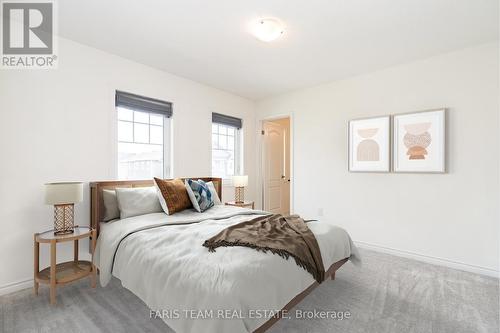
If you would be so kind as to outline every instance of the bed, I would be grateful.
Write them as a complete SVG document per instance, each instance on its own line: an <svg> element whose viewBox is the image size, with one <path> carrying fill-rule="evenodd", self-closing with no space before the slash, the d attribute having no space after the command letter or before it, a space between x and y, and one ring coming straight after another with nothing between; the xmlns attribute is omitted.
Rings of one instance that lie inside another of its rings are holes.
<svg viewBox="0 0 500 333"><path fill-rule="evenodd" d="M175 332L215 332L219 333L264 332L312 291L318 284L310 274L296 265L293 260L285 260L278 256L243 247L220 248L212 254L202 245L204 241L229 226L267 214L262 211L223 205L217 205L203 213L188 209L175 214L155 213L131 217L106 223L101 223L103 213L102 190L120 187L138 187L153 186L153 181L110 181L91 183L91 224L99 233L94 257L101 285L105 287L113 276L119 279L123 285L141 299L150 308L152 317L160 316ZM318 242L327 276L333 279L337 270L350 259L358 260L357 251L346 231L329 223L315 221L307 223ZM222 181L218 178L196 178L213 182L220 198Z"/></svg>

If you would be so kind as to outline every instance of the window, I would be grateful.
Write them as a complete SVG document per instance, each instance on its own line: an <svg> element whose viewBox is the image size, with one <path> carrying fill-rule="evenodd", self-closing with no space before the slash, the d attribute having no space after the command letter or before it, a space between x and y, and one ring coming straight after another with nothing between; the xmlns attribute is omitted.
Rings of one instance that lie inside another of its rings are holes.
<svg viewBox="0 0 500 333"><path fill-rule="evenodd" d="M150 179L154 177L165 178L170 176L170 117L171 113L163 113L156 109L152 110L144 101L134 104L128 103L124 103L119 94L135 96L127 93L117 92L117 121L118 143L117 147L118 155L118 179Z"/></svg>
<svg viewBox="0 0 500 333"><path fill-rule="evenodd" d="M240 119L213 113L212 119L212 175L218 177L229 179L234 175L240 174L242 172L241 167L241 121Z"/></svg>

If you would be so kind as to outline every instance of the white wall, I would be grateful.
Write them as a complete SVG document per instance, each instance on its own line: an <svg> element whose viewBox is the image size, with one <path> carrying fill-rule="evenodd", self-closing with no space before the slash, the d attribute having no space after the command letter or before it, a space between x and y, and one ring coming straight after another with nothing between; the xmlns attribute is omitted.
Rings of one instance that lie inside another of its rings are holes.
<svg viewBox="0 0 500 333"><path fill-rule="evenodd" d="M276 115L292 113L294 141L294 211L307 217L317 217L319 207L324 209L324 220L337 224L348 230L354 240L386 250L395 249L397 253L408 254L457 267L494 275L498 272L499 216L499 157L498 44L493 43L435 57L429 59L270 98L257 103L257 120ZM349 173L347 157L347 120L363 117L401 113L441 107L449 107L448 140L448 174L392 174Z"/></svg>
<svg viewBox="0 0 500 333"><path fill-rule="evenodd" d="M43 204L43 184L50 181L71 180L91 181L113 179L115 175L116 138L114 100L114 90L118 89L172 102L174 112L173 121L174 141L173 164L174 176L209 176L211 172L211 111L242 117L244 124L244 159L245 171L251 179L255 179L255 126L254 103L243 98L209 87L60 38L59 45L59 67L55 70L0 70L0 224L0 262L2 266L0 274L0 294L28 284L15 284L31 279L33 275L33 233L49 229L52 225L52 209ZM89 225L88 189L85 194L85 201L76 206L76 224ZM69 259L71 254L71 244L61 244L57 253L60 260ZM48 265L48 251L42 244L41 267ZM255 189L250 181L246 194L249 199L253 199ZM224 196L228 199L232 198L234 192L226 188ZM81 253L87 251L87 243L81 243Z"/></svg>

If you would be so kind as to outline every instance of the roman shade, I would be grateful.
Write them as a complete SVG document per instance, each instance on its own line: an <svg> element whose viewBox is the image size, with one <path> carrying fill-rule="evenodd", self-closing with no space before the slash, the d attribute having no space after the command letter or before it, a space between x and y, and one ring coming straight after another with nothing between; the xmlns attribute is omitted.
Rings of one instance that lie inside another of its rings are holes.
<svg viewBox="0 0 500 333"><path fill-rule="evenodd" d="M172 117L172 103L160 100L142 96L120 91L116 91L115 101L116 107L123 107L134 110L139 111L143 111L160 114L166 117Z"/></svg>
<svg viewBox="0 0 500 333"><path fill-rule="evenodd" d="M212 113L212 122L215 123L226 125L234 127L238 129L242 128L242 120L239 118L234 117L221 114L217 113Z"/></svg>

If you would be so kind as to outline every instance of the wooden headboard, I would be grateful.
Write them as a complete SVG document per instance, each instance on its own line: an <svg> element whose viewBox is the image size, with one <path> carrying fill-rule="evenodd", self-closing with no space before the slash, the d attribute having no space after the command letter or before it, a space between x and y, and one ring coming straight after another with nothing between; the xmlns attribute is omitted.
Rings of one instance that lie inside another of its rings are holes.
<svg viewBox="0 0 500 333"><path fill-rule="evenodd" d="M145 187L154 186L154 180L127 180L123 181L106 181L90 182L90 205L91 227L96 229L99 236L100 224L104 215L104 207L102 195L102 191L105 189L126 188ZM204 177L193 177L190 179L200 179L206 182L212 181L220 199L222 197L222 178ZM181 178L183 180L190 178Z"/></svg>

